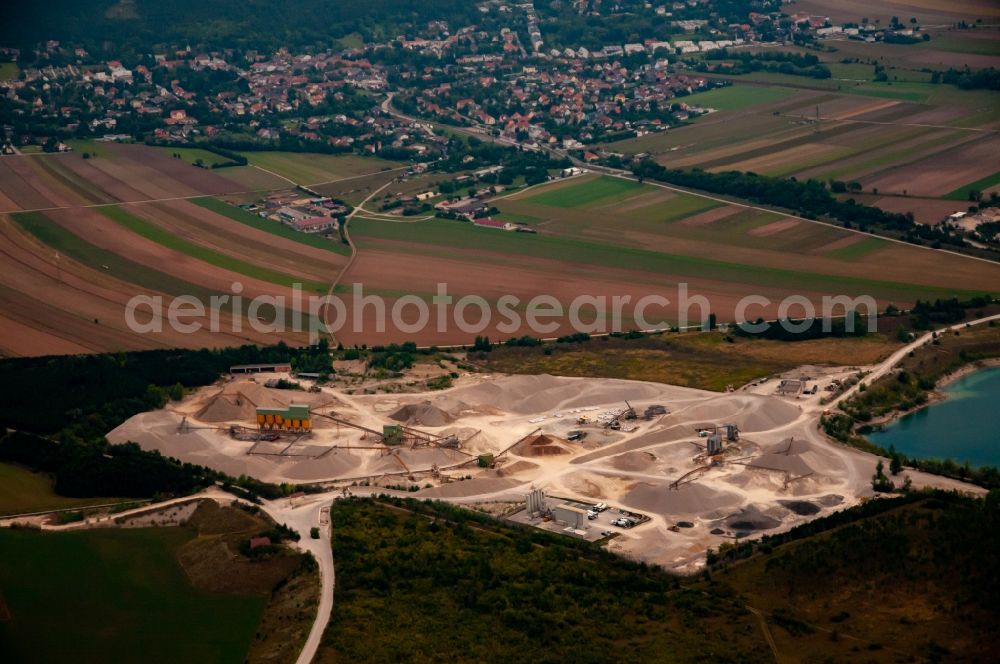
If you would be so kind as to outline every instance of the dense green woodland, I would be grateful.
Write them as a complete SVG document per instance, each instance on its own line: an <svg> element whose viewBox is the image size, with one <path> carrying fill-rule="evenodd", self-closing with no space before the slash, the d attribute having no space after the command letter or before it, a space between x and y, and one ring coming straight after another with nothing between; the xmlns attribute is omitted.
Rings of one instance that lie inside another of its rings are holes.
<svg viewBox="0 0 1000 664"><path fill-rule="evenodd" d="M107 47L117 53L146 53L153 45L180 44L218 48L246 48L267 52L283 47L293 50L312 45L330 46L330 41L355 32L378 38L395 37L399 26L441 19L460 25L470 24L478 13L474 3L466 0L368 0L361 2L345 0L214 0L207 2L200 0L51 0L44 2L14 0L5 7L5 20L0 22L0 44L26 46L52 39L84 44L99 52Z"/></svg>
<svg viewBox="0 0 1000 664"><path fill-rule="evenodd" d="M446 661L515 662L660 662L666 654L683 661L766 661L770 656L750 613L731 600L715 598L682 586L679 579L658 569L617 557L591 544L530 528L503 526L491 518L438 503L432 505L410 500L397 504L427 513L419 516L366 500L339 500L332 505L333 545L337 560L336 606L322 644L338 654L331 661L354 662Z"/></svg>
<svg viewBox="0 0 1000 664"><path fill-rule="evenodd" d="M320 661L532 661L536 662L775 661L749 605L757 609L779 642L779 654L802 661L881 661L879 638L913 657L935 659L944 653L972 661L996 650L997 637L988 627L1000 608L1000 574L994 560L1000 543L1000 492L979 500L940 492L869 502L765 539L759 547L746 543L712 556L713 568L702 576L686 580L610 554L594 545L529 528L510 525L445 504L393 499L383 503L369 499L337 500L330 510L338 576L335 610L324 637ZM933 616L907 612L918 595L937 608ZM834 628L848 637L837 639L821 630Z"/></svg>

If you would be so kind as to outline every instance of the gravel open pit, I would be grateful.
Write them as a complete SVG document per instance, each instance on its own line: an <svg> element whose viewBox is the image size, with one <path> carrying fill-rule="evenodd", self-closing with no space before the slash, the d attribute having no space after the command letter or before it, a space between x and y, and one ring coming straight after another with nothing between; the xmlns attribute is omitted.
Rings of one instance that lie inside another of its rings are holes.
<svg viewBox="0 0 1000 664"><path fill-rule="evenodd" d="M742 503L742 499L738 494L711 488L702 484L694 483L684 484L674 491L666 484L639 482L622 499L627 506L638 511L655 513L663 516L678 515L693 515L723 509L731 509Z"/></svg>

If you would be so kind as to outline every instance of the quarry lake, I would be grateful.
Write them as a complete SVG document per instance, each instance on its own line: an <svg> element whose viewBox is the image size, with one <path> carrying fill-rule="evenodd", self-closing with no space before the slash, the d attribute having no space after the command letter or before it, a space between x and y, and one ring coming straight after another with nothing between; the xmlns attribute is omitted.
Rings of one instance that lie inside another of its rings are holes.
<svg viewBox="0 0 1000 664"><path fill-rule="evenodd" d="M969 462L971 466L1000 465L1000 367L979 370L963 377L942 389L947 399L904 417L888 426L884 432L874 432L869 436L873 442L887 450L891 444L904 455L921 458L950 458L959 463Z"/></svg>

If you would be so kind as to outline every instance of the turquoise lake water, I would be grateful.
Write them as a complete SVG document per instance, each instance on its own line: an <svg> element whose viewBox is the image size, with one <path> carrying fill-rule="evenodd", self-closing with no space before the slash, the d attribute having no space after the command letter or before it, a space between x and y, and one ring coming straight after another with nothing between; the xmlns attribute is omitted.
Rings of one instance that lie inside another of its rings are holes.
<svg viewBox="0 0 1000 664"><path fill-rule="evenodd" d="M922 458L952 459L959 463L969 462L973 466L989 465L1000 466L1000 366L976 371L950 384L942 390L947 399L904 417L888 426L884 432L874 432L868 437L876 444L886 449L891 445L907 456Z"/></svg>

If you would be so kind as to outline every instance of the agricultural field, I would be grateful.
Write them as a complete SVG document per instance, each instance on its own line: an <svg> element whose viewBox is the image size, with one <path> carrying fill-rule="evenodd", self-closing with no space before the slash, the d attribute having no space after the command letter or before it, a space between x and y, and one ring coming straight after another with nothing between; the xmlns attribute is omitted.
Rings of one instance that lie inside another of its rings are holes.
<svg viewBox="0 0 1000 664"><path fill-rule="evenodd" d="M475 294L494 304L504 293L520 297L522 308L533 295L547 293L566 303L578 294L643 296L656 293L673 297L680 282L688 284L692 293L705 295L721 321L732 318L737 299L752 292L774 299L794 292L818 299L824 294L871 294L882 304L988 289L1000 278L1000 267L753 208L677 192L649 184L630 183L625 191L608 183L609 177L586 176L559 181L493 200L501 215L529 219L537 234L513 233L474 227L466 222L437 219L422 221L383 221L358 215L351 223L351 234L359 253L339 284L342 294L354 283L364 284L366 293L379 293L392 300L407 292L430 302L438 283L447 283L450 294ZM445 333L424 334L415 340L428 343L461 343L463 334L453 329ZM610 192L582 207L560 207L578 191ZM344 343L359 343L369 336L344 333ZM379 340L404 340L405 333L388 331ZM675 322L676 307L668 307L665 316ZM625 317L625 328L636 324ZM494 330L493 339L506 336Z"/></svg>
<svg viewBox="0 0 1000 664"><path fill-rule="evenodd" d="M14 619L0 624L0 647L14 661L71 659L75 661L126 661L142 651L144 662L198 661L243 662L266 601L260 596L211 593L194 589L176 558L183 546L193 540L193 534L181 528L108 529L61 533L5 529L0 532L0 581L5 601ZM59 637L53 639L52 624L60 625Z"/></svg>
<svg viewBox="0 0 1000 664"><path fill-rule="evenodd" d="M259 313L261 323L305 310L306 304L292 304L292 285L301 284L303 295L325 293L349 257L349 248L338 240L300 233L242 211L231 204L243 198L246 184L229 179L232 171L254 168L200 169L162 150L141 145L82 142L77 153L0 159L0 230L7 267L0 289L8 306L0 318L0 354L25 355L186 346L208 346L276 342L279 337L246 321L248 300L257 295L286 298L278 308L264 306ZM235 282L242 286L243 304L235 312L231 302L222 301L216 324L221 333L212 334L213 311L193 317L203 327L190 335L169 329L140 335L128 328L124 314L126 304L136 295L168 298L188 294L208 306L213 295L232 295ZM305 323L302 332L292 331L281 337L298 344L306 340ZM275 188L287 189L288 183L274 177Z"/></svg>
<svg viewBox="0 0 1000 664"><path fill-rule="evenodd" d="M0 586L10 619L0 622L0 648L12 661L128 661L141 651L145 662L208 662L291 661L308 629L317 603L315 562L282 547L267 556L245 557L240 547L252 536L271 531L274 523L243 510L203 501L191 507L176 506L150 518L164 522L183 519L183 525L112 527L63 532L5 528L0 533ZM51 638L51 625L59 625L59 638Z"/></svg>
<svg viewBox="0 0 1000 664"><path fill-rule="evenodd" d="M846 40L825 42L832 51L815 53L831 71L832 78L820 79L767 72L728 77L735 85L685 99L718 110L688 126L609 144L608 149L628 154L646 153L664 165L675 168L700 168L715 172L734 170L755 172L771 176L854 182L888 211L911 212L919 223L937 224L954 211L962 210L971 190L988 195L1000 185L996 175L983 169L1000 147L1000 94L983 90L961 90L955 86L930 83L931 71L963 66L966 56L983 59L977 66L1000 66L1000 39L993 33L973 36L946 30L920 45L872 44ZM969 43L975 54L953 53L945 49ZM888 80L876 81L876 63L884 67ZM811 53L804 49L786 48L791 51Z"/></svg>
<svg viewBox="0 0 1000 664"><path fill-rule="evenodd" d="M762 90L757 90L734 86L695 94L681 99L684 103L696 106L712 108L719 110L736 110L751 106L783 100L795 94L794 89L775 87Z"/></svg>
<svg viewBox="0 0 1000 664"><path fill-rule="evenodd" d="M0 515L29 513L39 511L75 508L116 502L115 498L75 498L57 495L54 491L52 479L43 473L35 472L13 464L0 463Z"/></svg>
<svg viewBox="0 0 1000 664"><path fill-rule="evenodd" d="M334 181L366 175L392 169L399 168L402 164L382 159L361 157L353 155L335 155L300 153L275 151L273 152L247 152L242 154L249 159L251 165L270 172L295 184L308 185L328 184Z"/></svg>
<svg viewBox="0 0 1000 664"><path fill-rule="evenodd" d="M797 0L795 7L797 11L813 14L828 16L835 22L860 21L863 16L873 21L879 19L886 24L892 16L907 17L916 16L926 24L951 23L961 20L974 21L980 18L985 20L998 17L1000 13L995 4L987 0L890 0L883 2L873 3L862 0Z"/></svg>

